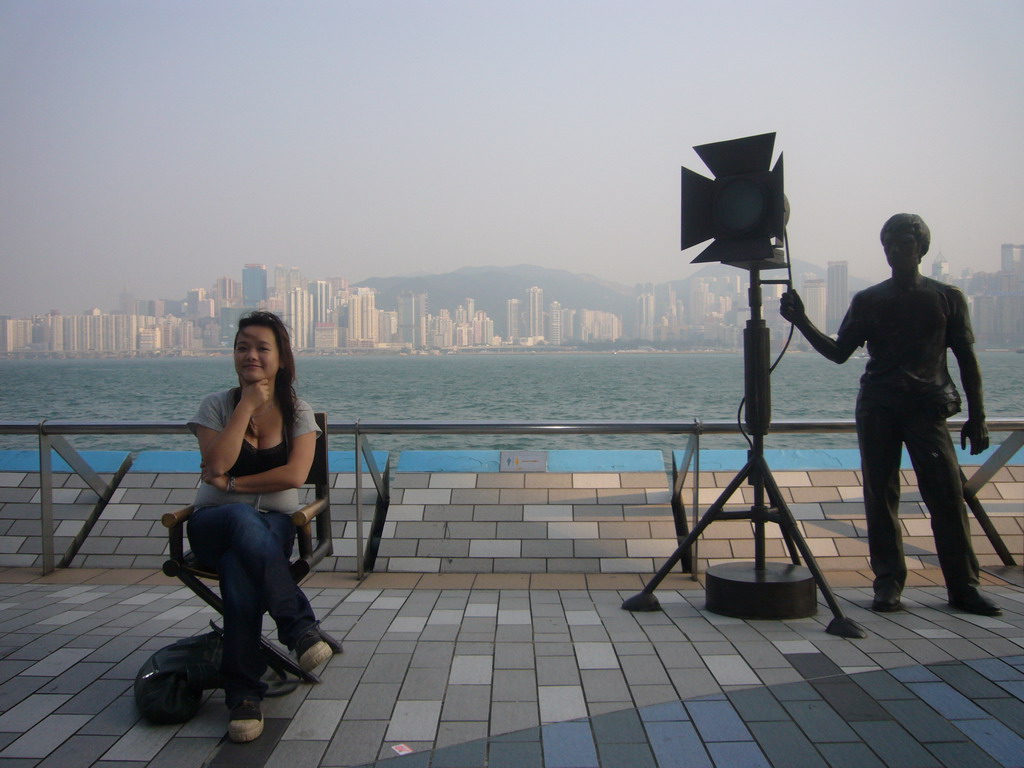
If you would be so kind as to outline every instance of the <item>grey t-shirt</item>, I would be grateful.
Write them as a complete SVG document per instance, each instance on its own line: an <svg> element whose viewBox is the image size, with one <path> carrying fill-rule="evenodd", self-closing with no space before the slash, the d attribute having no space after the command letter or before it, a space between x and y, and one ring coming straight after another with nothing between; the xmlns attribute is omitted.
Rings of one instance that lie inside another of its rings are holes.
<svg viewBox="0 0 1024 768"><path fill-rule="evenodd" d="M201 483L194 504L197 507L239 503L245 503L262 510L290 513L299 508L299 496L297 488L272 493L254 494L221 491L211 485ZM204 426L219 432L225 428L235 407L232 390L208 395L202 402L196 414L186 425L195 435L199 426ZM305 401L297 399L295 421L290 434L290 440L310 432L321 433L315 421L312 409Z"/></svg>

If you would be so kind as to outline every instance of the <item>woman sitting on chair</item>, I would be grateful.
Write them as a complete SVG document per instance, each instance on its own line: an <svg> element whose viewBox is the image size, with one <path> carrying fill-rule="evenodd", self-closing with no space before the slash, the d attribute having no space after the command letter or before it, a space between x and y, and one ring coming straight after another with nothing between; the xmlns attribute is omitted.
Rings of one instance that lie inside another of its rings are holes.
<svg viewBox="0 0 1024 768"><path fill-rule="evenodd" d="M224 605L224 650L222 666L227 706L230 711L229 738L240 743L257 738L264 728L260 703L268 687L261 679L267 667L259 646L263 614L266 610L276 622L279 640L295 653L303 670L312 671L332 655L331 647L322 639L311 605L290 574L289 561L296 532L290 516L299 506L298 487L304 484L311 467L318 430L310 407L294 395L295 365L287 329L275 314L256 310L242 317L234 343L234 361L239 387L205 397L189 427L198 438L202 459L202 480L187 528L189 543L201 565L218 573Z"/></svg>

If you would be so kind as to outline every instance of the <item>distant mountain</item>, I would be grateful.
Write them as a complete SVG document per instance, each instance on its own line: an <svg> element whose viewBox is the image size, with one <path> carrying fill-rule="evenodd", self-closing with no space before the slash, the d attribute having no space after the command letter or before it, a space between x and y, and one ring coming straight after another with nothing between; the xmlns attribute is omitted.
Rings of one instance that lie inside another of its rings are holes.
<svg viewBox="0 0 1024 768"><path fill-rule="evenodd" d="M406 291L428 294L428 308L433 314L442 309L453 310L468 298L474 298L476 309L486 311L491 318L503 321L507 299L514 298L526 302L528 288L536 286L544 290L544 309L553 301L559 301L564 308L604 310L628 317L632 311L634 292L632 287L599 279L594 276L530 265L519 265L510 267L467 267L445 274L371 278L357 284L377 290L376 307L387 310L396 310L398 294Z"/></svg>
<svg viewBox="0 0 1024 768"><path fill-rule="evenodd" d="M600 279L591 275L525 264L509 267L466 267L444 274L421 274L367 279L356 286L374 288L377 293L376 305L379 309L396 310L398 294L408 291L428 294L428 311L435 314L442 309L453 310L469 298L474 299L477 310L482 310L499 323L503 323L507 300L514 297L526 303L528 289L536 285L543 290L545 310L553 300L570 309L590 309L611 312L621 316L628 328L634 321L635 287ZM740 275L746 283L747 271L719 263L711 263L684 279L669 281L682 301L687 301L689 282L698 279ZM827 271L824 267L797 260L793 265L794 279L799 290L803 274L811 273L824 279ZM851 293L867 286L868 282L850 275L849 282ZM765 271L765 279L784 279L788 274L786 269Z"/></svg>

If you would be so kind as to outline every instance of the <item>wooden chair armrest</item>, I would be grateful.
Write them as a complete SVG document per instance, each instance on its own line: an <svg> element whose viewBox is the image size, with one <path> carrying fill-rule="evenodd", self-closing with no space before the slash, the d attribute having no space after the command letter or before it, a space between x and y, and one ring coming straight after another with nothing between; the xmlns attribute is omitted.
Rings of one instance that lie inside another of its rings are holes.
<svg viewBox="0 0 1024 768"><path fill-rule="evenodd" d="M190 506L164 513L161 518L162 523L167 529L172 529L180 525L187 520L194 510L194 506Z"/></svg>
<svg viewBox="0 0 1024 768"><path fill-rule="evenodd" d="M327 507L328 503L327 499L318 499L301 508L292 514L292 521L295 526L301 528L309 524Z"/></svg>

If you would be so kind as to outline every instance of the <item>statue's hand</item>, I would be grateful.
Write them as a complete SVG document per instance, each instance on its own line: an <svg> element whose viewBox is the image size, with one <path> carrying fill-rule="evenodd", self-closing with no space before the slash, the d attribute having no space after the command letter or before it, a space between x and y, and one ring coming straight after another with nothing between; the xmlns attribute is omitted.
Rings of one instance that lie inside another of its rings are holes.
<svg viewBox="0 0 1024 768"><path fill-rule="evenodd" d="M971 455L975 455L981 453L989 447L989 437L987 427L983 419L976 419L968 418L961 430L961 448L966 449L969 441Z"/></svg>
<svg viewBox="0 0 1024 768"><path fill-rule="evenodd" d="M780 299L780 313L784 319L789 322L794 323L805 317L805 308L799 295L795 290L791 289L783 293Z"/></svg>

